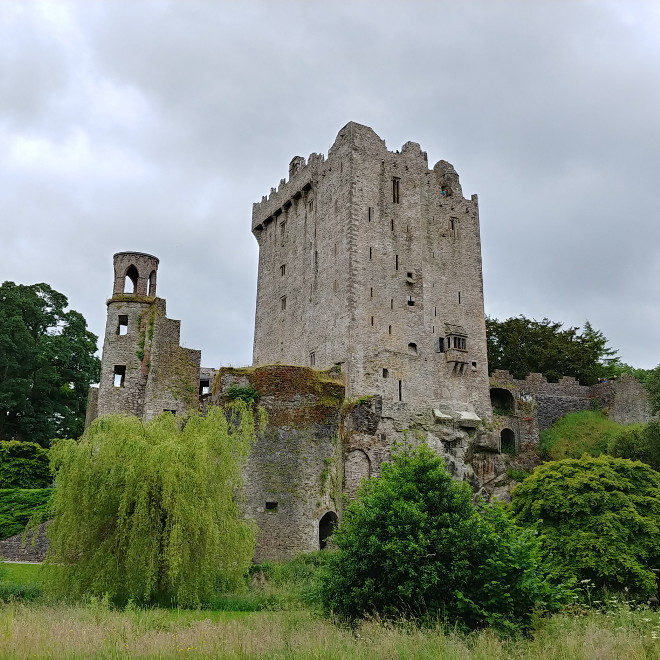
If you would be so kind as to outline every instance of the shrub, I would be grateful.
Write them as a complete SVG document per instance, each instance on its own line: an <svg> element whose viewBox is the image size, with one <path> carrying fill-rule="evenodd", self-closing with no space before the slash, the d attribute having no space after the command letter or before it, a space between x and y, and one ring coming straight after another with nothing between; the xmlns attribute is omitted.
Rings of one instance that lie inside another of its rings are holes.
<svg viewBox="0 0 660 660"><path fill-rule="evenodd" d="M609 419L600 411L589 410L572 413L560 418L549 428L541 432L540 437L539 451L543 456L552 460L560 460L566 458L579 458L585 453L596 456L607 451L609 441L625 427Z"/></svg>
<svg viewBox="0 0 660 660"><path fill-rule="evenodd" d="M514 488L512 495L512 507L516 522L522 525L536 525L540 533L542 560L552 575L561 580L591 580L598 587L614 591L628 588L633 595L648 597L656 591L655 577L651 569L660 566L660 473L639 462L602 455L596 458L585 456L580 459L569 459L547 463L535 469L532 475Z"/></svg>
<svg viewBox="0 0 660 660"><path fill-rule="evenodd" d="M234 400L238 399L250 404L256 401L259 395L257 390L252 385L246 386L231 385L227 390L226 395L229 400Z"/></svg>
<svg viewBox="0 0 660 660"><path fill-rule="evenodd" d="M110 415L96 420L78 441L60 440L51 449L57 469L53 504L54 518L48 529L49 544L44 583L46 590L57 596L107 595L117 601L156 602L193 607L210 600L221 587L229 588L243 583L254 551L253 526L240 516L235 495L241 484L241 468L255 434L253 413L244 402L234 402L228 412L211 406L205 416L191 413L182 429L172 414L164 414L145 424L136 417Z"/></svg>
<svg viewBox="0 0 660 660"><path fill-rule="evenodd" d="M26 488L31 489L48 487L52 482L52 477L50 469L48 450L33 442L12 441L0 441L0 488Z"/></svg>
<svg viewBox="0 0 660 660"><path fill-rule="evenodd" d="M468 484L454 482L440 459L423 445L420 449L395 453L391 463L382 465L382 477L369 480L360 489L359 498L349 505L333 538L338 550L330 556L328 567L322 573L320 596L323 607L347 621L374 614L385 617L414 616L441 616L470 628L490 625L507 632L529 625L533 609L539 605L553 606L559 596L541 576L535 558L537 543L534 531L518 529L499 506L475 507L472 502L472 492Z"/></svg>
<svg viewBox="0 0 660 660"><path fill-rule="evenodd" d="M647 424L635 424L624 428L611 440L608 446L608 452L614 456L634 460L638 460L649 465L656 471L660 470L660 422L654 421Z"/></svg>
<svg viewBox="0 0 660 660"><path fill-rule="evenodd" d="M49 488L37 489L15 489L0 489L0 538L4 539L19 533L24 530L28 522L36 514L40 514L39 517L47 517L50 510L50 502L53 490Z"/></svg>

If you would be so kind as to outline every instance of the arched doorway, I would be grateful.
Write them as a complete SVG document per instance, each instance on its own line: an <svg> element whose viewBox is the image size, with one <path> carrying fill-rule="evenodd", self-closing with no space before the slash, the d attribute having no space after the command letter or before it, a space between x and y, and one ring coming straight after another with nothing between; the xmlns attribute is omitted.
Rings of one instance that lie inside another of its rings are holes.
<svg viewBox="0 0 660 660"><path fill-rule="evenodd" d="M338 517L333 511L329 511L319 520L319 545L320 549L326 548L328 539L333 532L338 522Z"/></svg>
<svg viewBox="0 0 660 660"><path fill-rule="evenodd" d="M348 498L355 498L359 486L362 481L370 476L370 461L366 453L359 449L354 449L347 454L344 466L344 492Z"/></svg>
<svg viewBox="0 0 660 660"><path fill-rule="evenodd" d="M508 428L503 428L500 435L501 441L501 452L509 454L515 454L516 450L515 435L512 429Z"/></svg>
<svg viewBox="0 0 660 660"><path fill-rule="evenodd" d="M502 388L494 387L490 389L490 399L494 414L499 415L506 416L515 415L515 405L512 393L508 389Z"/></svg>

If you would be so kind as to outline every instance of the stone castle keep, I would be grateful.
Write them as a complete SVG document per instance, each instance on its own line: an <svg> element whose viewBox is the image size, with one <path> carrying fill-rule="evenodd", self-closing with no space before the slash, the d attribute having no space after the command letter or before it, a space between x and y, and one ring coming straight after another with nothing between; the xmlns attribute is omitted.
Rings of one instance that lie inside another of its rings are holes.
<svg viewBox="0 0 660 660"><path fill-rule="evenodd" d="M474 489L492 493L506 468L501 448L513 453L524 443L538 443L538 432L565 413L589 408L594 397L606 403L621 421L642 421L650 417L642 387L632 378L587 389L570 378L551 384L536 373L519 382L503 371L488 377L478 204L476 195L465 199L454 167L442 159L430 170L425 152L413 141L392 153L371 128L351 122L341 129L326 158L318 154L291 159L288 177L252 208L252 230L260 247L253 366L241 369L201 367L201 351L180 347L180 321L167 319L165 300L156 296L158 258L142 253L126 252L115 254L113 294L108 301L100 385L90 390L87 423L106 413L130 413L148 420L167 410L182 416L188 409L224 403L236 388L253 388L270 421L253 448L246 466L243 511L258 524L257 560L283 558L324 546L334 524L341 516L343 499L353 497L362 478L377 475L397 439L423 439L444 458L454 477L470 481Z"/></svg>

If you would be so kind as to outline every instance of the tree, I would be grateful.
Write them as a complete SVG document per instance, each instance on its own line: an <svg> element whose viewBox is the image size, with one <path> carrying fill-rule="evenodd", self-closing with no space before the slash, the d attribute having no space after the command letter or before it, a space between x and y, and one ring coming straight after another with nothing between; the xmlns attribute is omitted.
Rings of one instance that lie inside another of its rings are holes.
<svg viewBox="0 0 660 660"><path fill-rule="evenodd" d="M333 539L338 549L330 558L322 579L321 600L325 608L347 621L373 614L387 617L428 615L441 616L471 628L488 625L507 631L528 625L534 606L555 603L557 594L543 578L535 560L536 540L533 531L518 529L498 506L476 508L472 502L472 492L468 484L455 482L448 473L442 460L424 447L395 453L391 463L383 464L381 477L371 479L362 486L357 499L348 506Z"/></svg>
<svg viewBox="0 0 660 660"><path fill-rule="evenodd" d="M74 310L65 311L68 304L67 298L46 284L18 285L12 282L4 282L0 288L0 440L31 440L46 447L53 437L77 437L82 433L89 385L99 379L100 361L94 355L97 349L97 337L88 330L83 316Z"/></svg>
<svg viewBox="0 0 660 660"><path fill-rule="evenodd" d="M544 318L541 322L520 316L502 321L486 318L488 360L490 372L498 369L507 370L516 378L523 379L530 373L542 373L551 381L557 381L563 375L573 376L584 385L593 384L606 375L610 365L618 362L616 355L617 351L608 347L608 340L587 321L582 331L577 327L563 328L563 324Z"/></svg>
<svg viewBox="0 0 660 660"><path fill-rule="evenodd" d="M240 400L226 410L211 406L205 416L192 412L183 424L168 412L145 424L136 417L109 415L96 420L79 440L58 440L52 449L56 476L53 503L54 518L48 528L49 546L46 562L45 586L55 596L108 595L116 601L158 602L178 606L196 606L209 601L219 588L236 586L246 575L254 550L253 525L240 517L236 496L241 484L241 468L256 430L252 410Z"/></svg>
<svg viewBox="0 0 660 660"><path fill-rule="evenodd" d="M560 580L591 580L598 587L615 591L627 588L631 594L646 598L654 594L657 588L653 568L660 566L660 474L643 463L602 455L596 458L584 456L580 459L567 459L546 463L536 468L531 476L515 487L512 494L512 509L517 523L521 525L535 525L540 532L542 561L553 576Z"/></svg>
<svg viewBox="0 0 660 660"><path fill-rule="evenodd" d="M660 421L653 421L647 424L635 424L624 427L620 432L611 439L608 445L608 453L614 456L643 462L651 466L655 471L660 471Z"/></svg>

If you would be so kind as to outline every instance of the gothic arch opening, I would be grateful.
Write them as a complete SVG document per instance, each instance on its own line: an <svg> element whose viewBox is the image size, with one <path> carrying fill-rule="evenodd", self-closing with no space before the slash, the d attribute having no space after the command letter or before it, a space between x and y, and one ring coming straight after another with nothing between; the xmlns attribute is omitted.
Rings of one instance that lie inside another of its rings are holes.
<svg viewBox="0 0 660 660"><path fill-rule="evenodd" d="M408 353L411 355L417 355L418 351L417 344L413 342L412 342L408 344Z"/></svg>
<svg viewBox="0 0 660 660"><path fill-rule="evenodd" d="M503 428L500 435L501 443L501 452L509 454L516 454L516 449L515 434L513 430L509 428Z"/></svg>
<svg viewBox="0 0 660 660"><path fill-rule="evenodd" d="M492 407L495 414L503 415L507 416L515 414L515 402L512 394L508 389L502 388L494 387L490 389L490 398Z"/></svg>
<svg viewBox="0 0 660 660"><path fill-rule="evenodd" d="M348 498L355 498L359 485L365 479L370 477L370 460L366 453L360 449L355 449L347 453L344 466L344 492Z"/></svg>
<svg viewBox="0 0 660 660"><path fill-rule="evenodd" d="M319 520L319 549L326 549L328 539L331 535L338 522L338 518L335 512L329 511Z"/></svg>
<svg viewBox="0 0 660 660"><path fill-rule="evenodd" d="M154 270L149 274L148 285L148 296L155 296L156 288L156 271Z"/></svg>
<svg viewBox="0 0 660 660"><path fill-rule="evenodd" d="M137 268L133 265L128 267L126 272L124 286L124 293L136 293L137 291L138 273Z"/></svg>

